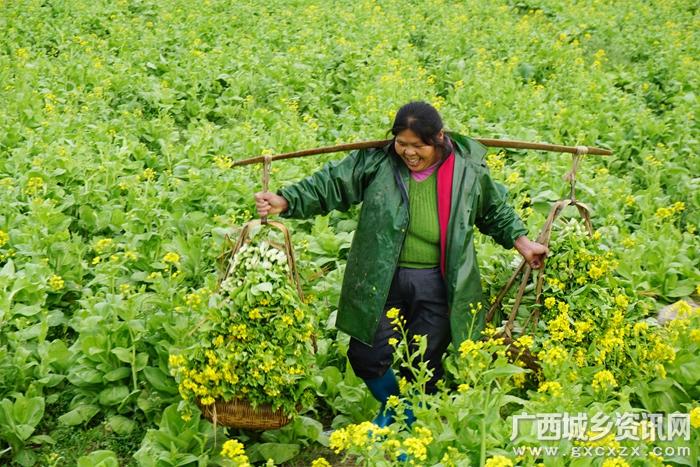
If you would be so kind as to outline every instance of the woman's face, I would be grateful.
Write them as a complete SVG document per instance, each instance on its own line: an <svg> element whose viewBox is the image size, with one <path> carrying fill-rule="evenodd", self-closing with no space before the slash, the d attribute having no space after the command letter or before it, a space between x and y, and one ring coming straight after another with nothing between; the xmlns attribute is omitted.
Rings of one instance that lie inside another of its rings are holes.
<svg viewBox="0 0 700 467"><path fill-rule="evenodd" d="M430 167L439 161L440 153L436 147L425 143L410 129L406 129L396 135L395 140L395 150L409 169L414 172L420 172ZM437 137L441 142L444 136L442 129Z"/></svg>

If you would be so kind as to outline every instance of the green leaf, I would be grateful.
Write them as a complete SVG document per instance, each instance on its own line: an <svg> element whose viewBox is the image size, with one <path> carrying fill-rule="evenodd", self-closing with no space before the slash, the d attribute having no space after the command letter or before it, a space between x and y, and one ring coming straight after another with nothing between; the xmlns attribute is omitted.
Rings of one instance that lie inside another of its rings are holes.
<svg viewBox="0 0 700 467"><path fill-rule="evenodd" d="M134 361L134 367L137 372L142 370L144 369L148 362L149 357L147 353L145 352L141 352L136 355L135 363Z"/></svg>
<svg viewBox="0 0 700 467"><path fill-rule="evenodd" d="M49 388L54 387L61 383L65 379L65 375L53 374L49 374L37 380L42 384Z"/></svg>
<svg viewBox="0 0 700 467"><path fill-rule="evenodd" d="M188 421L183 420L181 415L177 408L177 404L173 404L165 409L159 425L161 430L177 435L186 430L192 426L196 426L198 422L198 418L194 416Z"/></svg>
<svg viewBox="0 0 700 467"><path fill-rule="evenodd" d="M135 422L123 416L119 415L114 415L116 416L109 417L108 422L109 426L113 429L114 432L120 435L126 435L132 432L136 426Z"/></svg>
<svg viewBox="0 0 700 467"><path fill-rule="evenodd" d="M273 287L271 283L269 282L263 282L258 284L257 284L251 289L254 293L257 292L265 292L270 293L273 291Z"/></svg>
<svg viewBox="0 0 700 467"><path fill-rule="evenodd" d="M69 426L74 426L85 422L93 418L99 411L99 407L93 405L89 405L81 405L61 416L58 419L61 424Z"/></svg>
<svg viewBox="0 0 700 467"><path fill-rule="evenodd" d="M688 281L684 281L683 283L679 283L673 290L669 291L666 295L669 297L676 298L687 297L692 294L695 289L694 285Z"/></svg>
<svg viewBox="0 0 700 467"><path fill-rule="evenodd" d="M11 259L7 261L7 262L2 268L0 271L0 278L10 278L14 276L15 274L14 262Z"/></svg>
<svg viewBox="0 0 700 467"><path fill-rule="evenodd" d="M86 456L81 456L78 460L77 467L119 467L119 461L114 452L107 450L99 450L93 452Z"/></svg>
<svg viewBox="0 0 700 467"><path fill-rule="evenodd" d="M296 456L300 450L300 445L296 444L272 443L262 443L256 445L251 449L250 458L251 462L263 461L267 459L272 459L277 465L288 461Z"/></svg>
<svg viewBox="0 0 700 467"><path fill-rule="evenodd" d="M320 441L323 437L323 425L318 421L308 417L300 416L294 419L292 428L295 434L300 437L315 441Z"/></svg>
<svg viewBox="0 0 700 467"><path fill-rule="evenodd" d="M45 354L46 362L59 369L66 369L69 365L72 354L63 340L57 339L49 344Z"/></svg>
<svg viewBox="0 0 700 467"><path fill-rule="evenodd" d="M515 374L523 373L527 371L520 367L510 364L506 364L486 371L482 373L482 376L485 381L491 381L496 378L500 377L511 376Z"/></svg>
<svg viewBox="0 0 700 467"><path fill-rule="evenodd" d="M13 461L24 467L36 466L36 456L31 450L25 449L20 449L19 452L15 452Z"/></svg>
<svg viewBox="0 0 700 467"><path fill-rule="evenodd" d="M129 396L129 389L127 386L121 385L107 388L101 391L99 395L99 400L100 404L108 406L112 406L120 404L125 398Z"/></svg>
<svg viewBox="0 0 700 467"><path fill-rule="evenodd" d="M55 444L56 442L53 438L47 435L36 435L29 438L28 442L31 444Z"/></svg>
<svg viewBox="0 0 700 467"><path fill-rule="evenodd" d="M115 355L116 355L119 360L126 363L132 363L132 357L133 359L132 351L133 350L119 347L118 348L114 348L111 352Z"/></svg>
<svg viewBox="0 0 700 467"><path fill-rule="evenodd" d="M79 387L94 384L98 384L103 382L103 373L93 368L85 366L79 366L70 369L68 376L68 380L74 385Z"/></svg>
<svg viewBox="0 0 700 467"><path fill-rule="evenodd" d="M148 366L144 368L143 373L146 379L156 390L170 394L177 394L178 390L174 379L158 368L155 367Z"/></svg>
<svg viewBox="0 0 700 467"><path fill-rule="evenodd" d="M131 374L131 370L126 367L120 367L105 374L103 378L107 382L112 382L120 380L129 377Z"/></svg>
<svg viewBox="0 0 700 467"><path fill-rule="evenodd" d="M37 304L35 305L17 305L12 308L12 312L23 316L28 317L33 316L41 312L41 306Z"/></svg>
<svg viewBox="0 0 700 467"><path fill-rule="evenodd" d="M30 397L19 396L16 400L13 406L13 414L15 422L31 427L31 431L22 439L28 438L34 428L42 418L44 413L45 402L43 397Z"/></svg>

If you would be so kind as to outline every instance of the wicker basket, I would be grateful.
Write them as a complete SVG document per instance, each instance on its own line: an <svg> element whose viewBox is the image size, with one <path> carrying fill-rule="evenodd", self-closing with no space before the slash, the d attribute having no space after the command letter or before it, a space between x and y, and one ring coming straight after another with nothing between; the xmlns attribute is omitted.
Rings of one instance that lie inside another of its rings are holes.
<svg viewBox="0 0 700 467"><path fill-rule="evenodd" d="M263 404L254 409L248 401L241 399L235 399L230 401L216 400L214 404L204 405L197 400L197 404L205 418L215 424L234 428L254 430L267 430L280 428L292 421L281 409L273 410L271 406ZM299 297L303 300L303 295L295 262L291 238L288 230L281 222L263 220L259 221L252 221L245 224L235 245L227 238L227 247L219 258L222 273L219 278L219 285L231 272L230 259L234 257L242 246L250 241L251 230L258 225L266 224L278 230L283 234L284 241L281 245L270 243L275 247L285 252L288 261L290 280L295 286ZM312 343L314 351L316 351L316 343L315 336L312 336Z"/></svg>
<svg viewBox="0 0 700 467"><path fill-rule="evenodd" d="M198 402L198 405L204 417L216 425L220 425L235 428L253 430L268 430L280 428L289 423L292 419L285 415L281 409L274 410L268 405L259 406L254 409L248 401L238 399L226 402L217 400L214 404L204 406Z"/></svg>
<svg viewBox="0 0 700 467"><path fill-rule="evenodd" d="M271 406L264 404L255 408L245 399L235 399L230 401L216 400L212 405L203 405L198 399L197 403L204 417L216 425L220 425L234 428L254 430L265 430L281 428L290 422L291 418L286 415L282 409L273 410ZM290 281L295 287L299 298L303 300L303 295L300 281L295 261L293 248L289 231L282 223L275 221L269 221L266 217L245 224L236 243L231 242L230 238L226 236L226 246L224 252L219 256L220 274L218 281L218 286L232 272L230 260L237 254L241 247L250 241L251 230L261 224L265 224L281 232L284 239L282 244L270 242L272 246L284 252L287 257ZM266 155L263 166L263 191L267 191L269 182L270 164L270 158ZM317 349L315 336L311 336L314 353Z"/></svg>

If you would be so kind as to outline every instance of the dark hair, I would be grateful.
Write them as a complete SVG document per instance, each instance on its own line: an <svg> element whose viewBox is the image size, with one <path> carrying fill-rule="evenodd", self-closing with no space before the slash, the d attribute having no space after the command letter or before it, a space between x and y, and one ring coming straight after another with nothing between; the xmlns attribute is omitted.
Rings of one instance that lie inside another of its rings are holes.
<svg viewBox="0 0 700 467"><path fill-rule="evenodd" d="M425 102L420 101L416 101L403 105L396 114L393 125L390 131L395 138L400 133L408 129L412 131L426 144L437 147L442 153L443 158L451 152L450 142L446 136L442 142L438 139L438 135L443 128L443 123L439 113L433 106Z"/></svg>

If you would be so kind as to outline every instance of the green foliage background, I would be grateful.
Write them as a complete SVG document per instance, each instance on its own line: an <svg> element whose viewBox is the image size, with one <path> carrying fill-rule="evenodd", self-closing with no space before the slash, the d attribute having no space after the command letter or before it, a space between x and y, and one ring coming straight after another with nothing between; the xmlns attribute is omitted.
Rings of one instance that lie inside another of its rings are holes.
<svg viewBox="0 0 700 467"><path fill-rule="evenodd" d="M223 238L253 216L252 193L259 189L259 168L228 168L231 159L385 136L397 107L412 99L424 99L439 107L448 128L468 135L603 146L616 152L612 157L586 157L579 173L578 197L593 208L594 225L623 257L618 272L630 289L665 303L690 295L700 281L698 97L700 31L697 4L689 0L604 2L600 1L266 1L115 1L0 1L0 232L0 317L0 398L11 422L2 424L0 452L2 462L72 465L79 456L101 447L116 450L122 463L129 463L147 428L157 428L166 407L180 400L167 367L168 353L184 346L202 313L187 295L215 285L214 260L223 247ZM354 219L353 212L292 224L308 290L314 294L320 323L332 315ZM316 391L327 401L290 433L251 440L298 446L323 440L311 418L335 417L336 423L367 418L374 406L355 378L344 372L344 342L328 324L322 336L318 360L324 376ZM512 199L536 233L551 202L569 192L561 178L570 163L565 155L518 151L502 154L506 166L493 175L510 187ZM199 430L195 419L180 427L179 452L214 463L213 430ZM334 155L274 164L272 189L305 176ZM504 279L491 274L493 263L508 263L513 256L486 240L479 242L486 287ZM685 208L667 217L660 209L680 202ZM177 266L162 261L168 251L180 255Z"/></svg>

